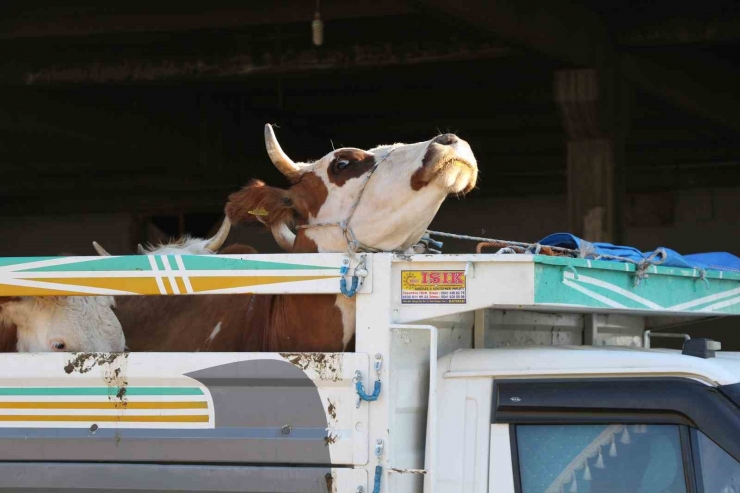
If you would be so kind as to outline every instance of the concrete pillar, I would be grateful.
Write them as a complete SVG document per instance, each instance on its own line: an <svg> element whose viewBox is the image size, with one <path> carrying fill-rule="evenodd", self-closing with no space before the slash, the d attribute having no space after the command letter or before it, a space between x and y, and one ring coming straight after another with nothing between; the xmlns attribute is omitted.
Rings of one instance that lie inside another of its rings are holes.
<svg viewBox="0 0 740 493"><path fill-rule="evenodd" d="M554 81L554 97L560 111L568 140L566 146L568 210L570 232L589 241L621 242L621 206L622 186L621 173L624 148L626 98L620 97L622 93L613 73L591 68L556 71Z"/></svg>

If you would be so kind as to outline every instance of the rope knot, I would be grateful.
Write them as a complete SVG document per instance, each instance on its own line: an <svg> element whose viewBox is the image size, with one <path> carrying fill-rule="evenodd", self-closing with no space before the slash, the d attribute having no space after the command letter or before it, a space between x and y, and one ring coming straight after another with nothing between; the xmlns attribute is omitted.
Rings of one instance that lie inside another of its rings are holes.
<svg viewBox="0 0 740 493"><path fill-rule="evenodd" d="M531 253L529 254L539 255L542 249L542 245L538 243L536 243L531 245L526 249L525 253Z"/></svg>
<svg viewBox="0 0 740 493"><path fill-rule="evenodd" d="M702 268L698 268L699 273L699 277L694 280L694 290L696 290L696 282L699 281L703 281L704 284L707 289L709 288L709 282L706 276L707 276L707 272L706 270Z"/></svg>
<svg viewBox="0 0 740 493"><path fill-rule="evenodd" d="M668 256L664 248L661 247L652 252L647 258L640 260L637 264L635 274L634 287L638 287L643 278L644 279L650 277L647 273L648 268L652 265L660 265L666 261ZM657 260L655 259L661 257Z"/></svg>

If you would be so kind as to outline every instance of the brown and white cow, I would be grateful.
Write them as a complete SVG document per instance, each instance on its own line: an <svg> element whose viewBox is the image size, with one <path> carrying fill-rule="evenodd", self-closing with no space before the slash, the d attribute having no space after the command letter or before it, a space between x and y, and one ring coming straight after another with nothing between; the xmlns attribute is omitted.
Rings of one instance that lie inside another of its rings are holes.
<svg viewBox="0 0 740 493"><path fill-rule="evenodd" d="M288 189L272 187L256 179L229 197L225 212L232 223L257 220L270 228L278 244L287 251L295 253L344 252L348 251L348 235L367 249L383 251L409 251L420 240L445 198L451 194L464 194L475 188L478 172L477 163L469 144L453 134L443 134L421 143L384 145L366 151L354 148L337 149L313 163L295 163L281 148L270 125L265 126L265 136L267 151L273 163L292 184ZM261 351L333 351L352 350L355 327L355 300L341 295L261 295L251 305L250 326L245 326L248 336L257 339L261 332ZM347 221L346 232L338 225Z"/></svg>
<svg viewBox="0 0 740 493"><path fill-rule="evenodd" d="M103 296L98 297L76 296L52 296L48 297L0 297L0 352L124 352L125 340L121 325L112 310L114 303L113 297Z"/></svg>
<svg viewBox="0 0 740 493"><path fill-rule="evenodd" d="M407 251L417 243L448 194L466 193L474 187L477 177L476 161L468 144L454 135L446 134L422 143L378 147L372 150L340 149L311 164L296 164L280 149L269 124L265 133L268 152L273 162L293 183L289 189L272 188L257 180L230 196L226 209L225 225L246 220L258 220L270 227L281 248L293 253L345 252L348 246L340 228L330 226L293 231L293 226L308 226L322 222L339 222L345 219L362 191L362 196L350 223L357 240L366 246L381 250ZM332 295L237 295L189 295L158 297L127 296L116 297L116 313L124 328L128 346L133 351L207 351L211 352L312 351L333 351L352 350L355 327L355 305L353 299ZM185 240L138 252L153 254L210 254L218 250L223 242L214 241L225 231L223 226L215 238L208 240ZM221 254L256 254L250 247L235 245L217 252ZM98 254L107 255L97 244ZM377 164L371 180L366 180Z"/></svg>
<svg viewBox="0 0 740 493"><path fill-rule="evenodd" d="M254 299L249 295L226 295L154 296L117 296L115 313L123 327L129 351L192 352L204 351L219 352L260 351L259 338L252 340L248 328L256 325L251 321ZM230 229L230 222L226 217L219 230L212 239L201 239L186 237L170 243L146 248L139 245L138 253L156 255L208 255L216 253L223 254L257 254L256 250L250 246L237 244L221 249ZM101 246L93 241L93 245L99 256L111 255Z"/></svg>

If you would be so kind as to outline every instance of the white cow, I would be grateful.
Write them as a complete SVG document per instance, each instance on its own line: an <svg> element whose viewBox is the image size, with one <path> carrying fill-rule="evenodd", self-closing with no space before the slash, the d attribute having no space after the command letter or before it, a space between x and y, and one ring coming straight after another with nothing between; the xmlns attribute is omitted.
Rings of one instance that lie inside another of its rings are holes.
<svg viewBox="0 0 740 493"><path fill-rule="evenodd" d="M465 194L475 187L478 175L477 161L468 143L454 134L444 134L420 143L385 145L368 150L353 148L337 149L313 162L305 163L293 161L281 148L270 125L265 126L265 141L268 154L276 168L292 183L289 188L273 187L255 179L241 190L231 194L225 211L232 223L260 221L271 230L275 239L284 250L294 253L343 252L349 250L412 252L447 196ZM254 330L263 332L262 349L268 351L339 351L351 349L355 330L355 300L333 295L276 295L255 297L260 306L264 304L264 319L256 321Z"/></svg>
<svg viewBox="0 0 740 493"><path fill-rule="evenodd" d="M121 325L113 312L114 298L106 296L95 297L77 296L53 296L49 297L0 297L0 351L37 352L123 352L125 347L125 340Z"/></svg>

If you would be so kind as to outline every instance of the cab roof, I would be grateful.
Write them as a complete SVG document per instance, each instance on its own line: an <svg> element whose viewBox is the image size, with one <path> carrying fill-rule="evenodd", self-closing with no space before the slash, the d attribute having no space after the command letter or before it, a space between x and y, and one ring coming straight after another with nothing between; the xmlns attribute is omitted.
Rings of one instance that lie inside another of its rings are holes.
<svg viewBox="0 0 740 493"><path fill-rule="evenodd" d="M706 359L681 354L680 350L634 348L614 346L529 346L488 349L469 349L459 350L444 356L438 361L438 371L446 378L473 376L489 376L502 378L531 377L566 377L663 376L680 376L697 379L712 385L728 385L740 382L740 353L716 352L716 357Z"/></svg>

